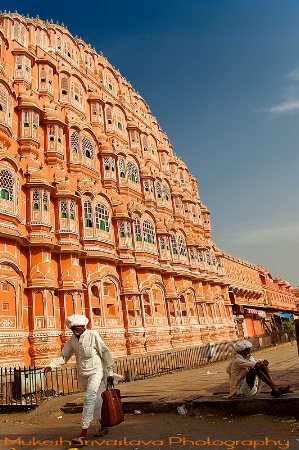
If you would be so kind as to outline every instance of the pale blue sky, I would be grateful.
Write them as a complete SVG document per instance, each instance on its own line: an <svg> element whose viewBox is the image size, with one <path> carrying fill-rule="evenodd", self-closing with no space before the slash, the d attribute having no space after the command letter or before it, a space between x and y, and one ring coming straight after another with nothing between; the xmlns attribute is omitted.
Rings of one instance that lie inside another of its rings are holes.
<svg viewBox="0 0 299 450"><path fill-rule="evenodd" d="M145 100L174 147L174 152L181 157L198 181L201 200L211 212L213 241L223 250L248 261L263 266L275 277L286 279L295 287L299 285L299 218L298 201L299 133L299 0L120 0L29 2L10 0L1 0L0 8L65 23L73 35L78 35L98 51L102 51L107 58L132 84Z"/></svg>

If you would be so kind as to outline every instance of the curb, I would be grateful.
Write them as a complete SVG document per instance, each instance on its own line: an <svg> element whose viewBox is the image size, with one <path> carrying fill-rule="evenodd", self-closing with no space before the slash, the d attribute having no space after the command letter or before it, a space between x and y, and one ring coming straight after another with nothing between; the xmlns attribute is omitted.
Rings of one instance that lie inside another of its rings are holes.
<svg viewBox="0 0 299 450"><path fill-rule="evenodd" d="M179 399L171 400L149 401L138 400L132 401L123 401L122 404L124 413L130 414L151 413L169 413L178 412L178 408L183 406L187 413L191 413L195 411L200 411L200 413L211 413L217 415L236 413L247 415L258 414L262 414L274 416L290 416L299 417L299 397L293 397L275 398L269 397L246 398L230 399L216 399L212 397L204 397L195 400ZM77 414L83 412L83 406L79 405L65 405L59 409L66 414Z"/></svg>
<svg viewBox="0 0 299 450"><path fill-rule="evenodd" d="M206 413L211 413L217 415L236 413L244 415L262 414L274 416L294 416L299 418L299 397L286 396L282 398L265 397L232 399L216 399L212 397L203 397L199 399L189 401L185 399L166 400L162 400L154 402L148 401L140 401L136 400L132 402L122 402L124 413L138 414L141 413L169 413L178 412L178 408L183 406L187 414L195 412Z"/></svg>

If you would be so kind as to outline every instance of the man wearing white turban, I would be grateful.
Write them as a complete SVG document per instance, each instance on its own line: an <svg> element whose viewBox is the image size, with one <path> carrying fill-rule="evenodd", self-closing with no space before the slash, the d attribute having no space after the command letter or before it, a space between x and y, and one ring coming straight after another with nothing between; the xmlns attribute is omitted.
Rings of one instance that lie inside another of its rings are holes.
<svg viewBox="0 0 299 450"><path fill-rule="evenodd" d="M261 382L264 381L271 389L271 395L277 397L285 393L290 392L290 386L277 387L268 368L269 362L266 360L255 360L250 353L252 345L248 340L244 339L233 344L235 355L226 370L229 375L230 397L237 396L249 397L257 394L260 388Z"/></svg>
<svg viewBox="0 0 299 450"><path fill-rule="evenodd" d="M66 318L66 326L72 330L73 334L69 339L63 349L59 357L53 360L44 370L45 376L53 369L67 363L73 354L75 354L78 374L78 386L81 391L85 391L84 404L82 416L82 428L80 436L72 441L73 444L82 444L86 439L88 427L93 419L100 421L102 402L101 394L105 389L107 381L114 381L113 367L114 363L113 358L109 350L97 332L86 328L88 321L87 316L75 314ZM106 434L108 429L101 429L100 435Z"/></svg>

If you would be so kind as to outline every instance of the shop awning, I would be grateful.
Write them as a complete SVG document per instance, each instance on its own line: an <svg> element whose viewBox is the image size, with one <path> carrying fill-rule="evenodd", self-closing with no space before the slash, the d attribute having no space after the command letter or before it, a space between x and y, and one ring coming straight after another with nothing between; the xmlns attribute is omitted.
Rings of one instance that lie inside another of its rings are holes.
<svg viewBox="0 0 299 450"><path fill-rule="evenodd" d="M273 313L274 315L280 317L280 318L289 319L292 315L293 314L287 313Z"/></svg>

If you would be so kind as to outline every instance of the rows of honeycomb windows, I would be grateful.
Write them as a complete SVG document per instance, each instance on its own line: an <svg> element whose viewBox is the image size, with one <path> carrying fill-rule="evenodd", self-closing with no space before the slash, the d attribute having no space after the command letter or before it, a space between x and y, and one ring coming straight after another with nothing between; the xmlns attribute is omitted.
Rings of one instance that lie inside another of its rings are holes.
<svg viewBox="0 0 299 450"><path fill-rule="evenodd" d="M6 169L2 169L0 172L0 198L13 202L14 198L14 173ZM95 212L95 225L97 229L109 231L109 225L108 212L107 207L97 206ZM91 203L90 201L84 201L85 226L91 228L93 227L93 222L92 217L93 215ZM33 194L33 204L32 209L36 211L40 209L47 211L48 209L47 203L45 200L42 207L40 201L40 193L37 189ZM130 161L128 164L128 176L135 181L139 179L136 165ZM155 237L151 230L151 226L149 224L145 225L145 229L148 225L148 231L144 230L144 240L150 243L155 243ZM136 237L137 241L141 240L141 230L138 231L138 219L135 219ZM177 251L175 244L173 247L174 254L178 254L185 255L185 252L179 244L179 248ZM69 214L69 218L73 221L74 211L73 207L73 212ZM167 188L166 192L168 197L164 197L168 199L170 194ZM157 198L162 191L157 190ZM210 260L208 258L208 264L210 264ZM64 205L63 201L61 204Z"/></svg>
<svg viewBox="0 0 299 450"><path fill-rule="evenodd" d="M110 217L108 208L99 202L93 206L90 200L83 201L84 221L85 228L91 228L95 225L96 229L106 232L110 232ZM141 225L139 218L136 217L133 224L135 241L155 245L156 243L156 237L155 228L152 222L148 219L144 219ZM2 199L13 201L14 195L14 189L13 174L7 169L0 170L0 195ZM47 189L32 189L32 211L40 211L49 212L50 191ZM75 212L76 208L75 201L63 199L60 202L60 218L75 221ZM171 247L173 255L187 256L187 252L185 240L182 235L176 237L173 233L171 236ZM201 262L206 261L208 265L216 265L216 259L213 253L211 256L209 249L207 250L204 257L203 252L198 252L198 260ZM122 238L126 234L131 237L130 224L120 222L119 234ZM160 238L159 242L161 250L168 248L165 238ZM38 215L37 221L39 222L43 219Z"/></svg>
<svg viewBox="0 0 299 450"><path fill-rule="evenodd" d="M73 43L70 37L63 34L57 30L55 43L50 42L50 36L46 30L39 26L34 29L33 35L35 44L40 47L45 51L48 51L50 47L56 47L56 51L62 55L73 64L78 67L80 58L80 51ZM28 47L28 32L26 26L15 19L12 36L22 47ZM106 73L104 77L102 69L98 68L97 79L116 96L118 91L118 80L114 75ZM147 119L148 108L144 101L135 95L135 112L143 118ZM86 68L94 72L96 60L98 56L85 50L83 58L84 60ZM122 83L123 94L127 101L129 101L128 87L126 83Z"/></svg>
<svg viewBox="0 0 299 450"><path fill-rule="evenodd" d="M94 161L95 159L95 145L89 137L81 137L79 133L75 131L72 131L70 137L70 145L72 154L79 153L81 149L83 155L88 159ZM39 114L33 110L25 109L22 111L21 134L21 138L32 138L38 140ZM124 161L120 159L119 161L120 177L125 179L127 173L130 180L139 184L140 180L138 170L135 163L129 162L126 168ZM49 148L53 150L53 144L56 139L57 145L61 147L63 136L63 128L60 126L48 126L48 132ZM0 117L3 116L3 121L9 121L10 117L10 112L8 112L8 103L7 92L0 88ZM164 196L167 201L170 198L169 187L163 186ZM158 198L162 198L161 187L157 184L156 189ZM113 167L111 171L115 171Z"/></svg>
<svg viewBox="0 0 299 450"><path fill-rule="evenodd" d="M77 80L66 75L60 77L60 99L71 103L83 111L85 107L85 87ZM112 107L106 105L105 109L106 119L106 123L108 130L112 131L112 125L115 124L114 131L119 132L122 136L125 132L125 118L120 112L112 111ZM26 55L19 55L15 57L15 67L14 74L16 79L24 80L30 82L31 72L31 61ZM45 64L39 66L39 72L38 76L39 84L39 89L53 94L53 70L49 65ZM102 106L98 103L91 102L90 108L91 122L102 122ZM144 135L143 140L143 148L144 152L148 151L148 145L150 145L151 152L154 156L156 152L155 146L151 140L147 145L148 137ZM137 132L133 131L131 134L131 141L134 148L136 142L138 147L140 144L140 140Z"/></svg>

